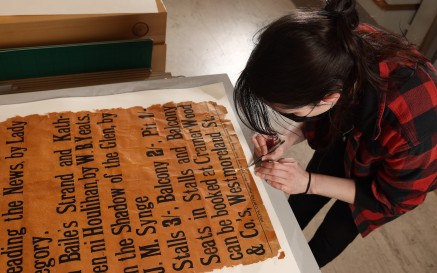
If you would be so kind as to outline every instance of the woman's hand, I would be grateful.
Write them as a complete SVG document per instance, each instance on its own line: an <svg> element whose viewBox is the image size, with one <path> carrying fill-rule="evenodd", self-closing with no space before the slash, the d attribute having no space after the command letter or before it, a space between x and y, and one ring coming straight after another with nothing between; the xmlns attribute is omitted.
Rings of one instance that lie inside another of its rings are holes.
<svg viewBox="0 0 437 273"><path fill-rule="evenodd" d="M254 145L254 153L256 157L263 156L262 160L275 161L280 159L290 147L296 144L301 142L305 139L302 132L301 128L303 125L303 123L299 124L295 124L288 129L287 129L285 134L282 134L282 138L284 139L285 143L280 146L273 152L267 155L268 150L280 141L280 140L277 136L271 135L256 134L252 136L252 141Z"/></svg>
<svg viewBox="0 0 437 273"><path fill-rule="evenodd" d="M295 194L304 193L307 188L309 180L309 173L305 171L295 159L289 158L284 158L274 162L270 162L266 161L262 162L259 166L255 168L255 175L256 175L265 180L273 187L289 194ZM311 194L311 189L307 192Z"/></svg>
<svg viewBox="0 0 437 273"><path fill-rule="evenodd" d="M252 141L254 145L254 153L256 157L258 157L263 156L262 160L270 160L275 161L279 159L283 156L286 151L287 147L286 143L280 146L274 151L268 154L268 150L279 142L280 142L280 139L276 136L270 136L259 134L254 134L256 135L252 136Z"/></svg>
<svg viewBox="0 0 437 273"><path fill-rule="evenodd" d="M259 166L255 168L255 174L266 181L273 187L289 194L296 194L305 193L308 186L310 186L307 193L310 194L315 194L344 201L350 204L354 204L355 200L356 190L355 181L349 178L344 178L329 176L315 173L311 173L312 181L309 185L309 173L304 170L295 159L289 158L285 158L275 162L262 162Z"/></svg>

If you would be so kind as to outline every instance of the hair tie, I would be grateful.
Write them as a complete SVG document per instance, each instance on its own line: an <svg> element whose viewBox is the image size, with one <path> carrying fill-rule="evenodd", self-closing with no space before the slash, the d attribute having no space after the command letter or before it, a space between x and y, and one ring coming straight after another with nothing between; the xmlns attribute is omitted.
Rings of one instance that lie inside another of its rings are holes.
<svg viewBox="0 0 437 273"><path fill-rule="evenodd" d="M306 189L304 193L305 194L307 194L310 188L311 184L311 172L308 172L309 176L309 178Z"/></svg>
<svg viewBox="0 0 437 273"><path fill-rule="evenodd" d="M336 18L340 17L344 15L343 12L333 11L328 12L328 15L329 13L328 17Z"/></svg>
<svg viewBox="0 0 437 273"><path fill-rule="evenodd" d="M344 15L343 12L335 11L329 11L323 10L318 12L319 15L325 16L329 18L336 19Z"/></svg>

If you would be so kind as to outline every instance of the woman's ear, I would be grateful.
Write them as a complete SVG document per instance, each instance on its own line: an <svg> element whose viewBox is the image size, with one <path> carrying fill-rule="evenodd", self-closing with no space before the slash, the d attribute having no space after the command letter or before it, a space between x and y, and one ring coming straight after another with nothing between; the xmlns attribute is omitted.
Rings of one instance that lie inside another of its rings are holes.
<svg viewBox="0 0 437 273"><path fill-rule="evenodd" d="M339 92L335 92L327 95L322 99L321 103L326 104L335 104L339 99L341 95Z"/></svg>

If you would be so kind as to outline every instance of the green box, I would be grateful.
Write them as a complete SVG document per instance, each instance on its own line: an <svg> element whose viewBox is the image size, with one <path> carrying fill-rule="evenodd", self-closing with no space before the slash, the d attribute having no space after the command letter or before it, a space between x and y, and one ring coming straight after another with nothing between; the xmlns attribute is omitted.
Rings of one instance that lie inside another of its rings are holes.
<svg viewBox="0 0 437 273"><path fill-rule="evenodd" d="M143 68L151 68L153 41L148 39L140 39L136 40L130 40L87 43L32 47L4 49L0 50L0 81L53 76L72 74L97 72L128 69Z"/></svg>

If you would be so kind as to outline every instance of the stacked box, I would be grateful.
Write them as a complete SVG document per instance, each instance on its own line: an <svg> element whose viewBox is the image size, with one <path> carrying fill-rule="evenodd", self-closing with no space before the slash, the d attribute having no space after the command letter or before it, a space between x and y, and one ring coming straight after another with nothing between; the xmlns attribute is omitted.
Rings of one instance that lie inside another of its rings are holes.
<svg viewBox="0 0 437 273"><path fill-rule="evenodd" d="M152 60L152 71L161 72L165 71L166 47L165 39L166 33L167 12L162 0L155 0L159 12L140 14L107 14L85 15L60 15L16 16L0 16L0 38L0 49L11 48L35 46L81 43L147 38L153 40L154 44Z"/></svg>

